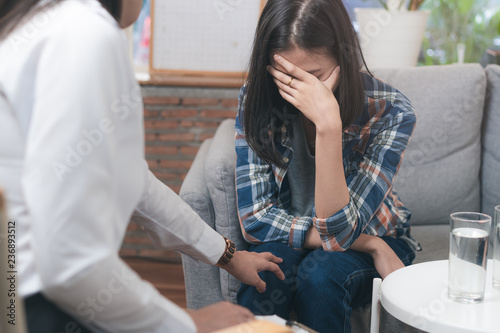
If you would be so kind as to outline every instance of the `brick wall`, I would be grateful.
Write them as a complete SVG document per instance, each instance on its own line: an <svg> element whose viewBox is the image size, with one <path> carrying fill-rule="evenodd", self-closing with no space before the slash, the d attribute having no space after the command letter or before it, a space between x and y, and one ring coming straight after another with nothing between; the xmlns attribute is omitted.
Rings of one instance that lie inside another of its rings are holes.
<svg viewBox="0 0 500 333"><path fill-rule="evenodd" d="M146 149L146 157L151 171L163 182L178 193L185 177L203 140L212 137L220 123L225 119L235 117L237 109L237 100L239 89L197 88L186 88L151 86L142 86L142 92L144 99L144 114ZM179 261L179 255L175 252L160 250L153 245L144 231L132 222L128 229L120 254L127 257L144 257L161 259L171 261Z"/></svg>

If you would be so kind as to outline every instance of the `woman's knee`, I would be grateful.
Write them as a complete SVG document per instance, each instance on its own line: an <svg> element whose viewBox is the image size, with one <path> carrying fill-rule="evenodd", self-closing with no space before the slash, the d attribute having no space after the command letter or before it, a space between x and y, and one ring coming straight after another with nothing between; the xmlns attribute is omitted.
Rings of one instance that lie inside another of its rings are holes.
<svg viewBox="0 0 500 333"><path fill-rule="evenodd" d="M301 261L307 254L306 252L297 250L290 248L287 244L277 243L263 243L265 244L254 245L250 246L249 251L262 253L263 252L269 252L283 259L283 262L279 264L280 268L285 275L285 282L291 279L294 279L297 273L298 268ZM275 277L274 273L267 271L263 271L258 274L263 278L268 278Z"/></svg>
<svg viewBox="0 0 500 333"><path fill-rule="evenodd" d="M336 286L341 286L348 276L348 272L343 269L342 260L343 253L339 252L328 252L321 250L316 250L303 259L297 272L297 285L307 286L306 290L313 290L317 289L320 293L325 288L333 288Z"/></svg>
<svg viewBox="0 0 500 333"><path fill-rule="evenodd" d="M259 275L266 283L266 292L260 293L253 287L246 285L242 285L237 295L238 303L250 309L254 314L263 315L277 314L286 319L291 309L291 302L295 289L295 278L299 265L300 261L306 254L301 251L297 251L292 249L285 244L273 243L265 243L265 244L250 246L249 251L262 253L263 252L269 252L283 259L283 262L279 265L285 276L285 280L279 280L274 273L267 271L260 272Z"/></svg>

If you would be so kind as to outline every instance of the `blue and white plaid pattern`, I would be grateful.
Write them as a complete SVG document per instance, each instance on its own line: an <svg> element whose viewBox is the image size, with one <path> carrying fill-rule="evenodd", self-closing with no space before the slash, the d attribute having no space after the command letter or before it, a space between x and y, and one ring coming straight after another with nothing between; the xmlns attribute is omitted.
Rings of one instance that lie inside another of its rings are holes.
<svg viewBox="0 0 500 333"><path fill-rule="evenodd" d="M343 132L343 159L345 176L350 196L350 203L334 215L326 219L321 219L314 216L293 216L289 213L291 206L291 195L287 179L287 168L279 168L262 161L247 144L241 120L246 88L241 89L239 100L239 109L236 125L235 147L237 156L236 173L237 202L241 226L246 240L252 243L277 242L288 244L291 248L302 249L306 233L313 223L318 230L325 250L342 251L346 250L362 232L371 235L409 236L409 221L411 214L403 205L392 187L406 148L416 122L416 117L410 101L401 93L388 84L363 73L363 81L365 92L365 105L359 119ZM291 146L283 127L281 145L278 150L283 152L283 159L287 165L293 161L293 152Z"/></svg>

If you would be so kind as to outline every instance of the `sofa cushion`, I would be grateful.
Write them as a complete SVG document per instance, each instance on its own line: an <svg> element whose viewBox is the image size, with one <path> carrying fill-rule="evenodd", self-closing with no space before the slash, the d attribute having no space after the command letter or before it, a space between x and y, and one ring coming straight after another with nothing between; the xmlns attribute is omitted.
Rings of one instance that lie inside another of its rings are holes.
<svg viewBox="0 0 500 333"><path fill-rule="evenodd" d="M399 69L379 69L373 74L394 86L411 100L417 116L417 124L409 144L394 186L395 190L399 193L402 201L412 212L411 224L447 224L450 213L458 211L479 211L480 207L481 126L486 85L486 79L482 67L477 64L434 66Z"/></svg>
<svg viewBox="0 0 500 333"><path fill-rule="evenodd" d="M482 173L482 211L487 214L493 217L495 205L500 205L500 66L496 65L490 65L486 67L486 73L488 81L487 95L485 109L485 117L483 121L483 150Z"/></svg>
<svg viewBox="0 0 500 333"><path fill-rule="evenodd" d="M449 258L450 228L448 224L444 225L414 225L411 230L413 237L419 240L422 247L422 251L418 252L413 263L415 264L429 261L440 260L445 260Z"/></svg>
<svg viewBox="0 0 500 333"><path fill-rule="evenodd" d="M215 213L215 230L224 236L229 238L235 242L237 249L243 250L248 248L248 244L243 238L239 224L236 201L235 180L235 167L236 155L234 146L235 124L235 119L226 119L219 127L212 141L207 157L205 167L205 177ZM225 270L221 270L221 289L224 299L229 301L236 302L236 294L240 286L240 282L230 275Z"/></svg>

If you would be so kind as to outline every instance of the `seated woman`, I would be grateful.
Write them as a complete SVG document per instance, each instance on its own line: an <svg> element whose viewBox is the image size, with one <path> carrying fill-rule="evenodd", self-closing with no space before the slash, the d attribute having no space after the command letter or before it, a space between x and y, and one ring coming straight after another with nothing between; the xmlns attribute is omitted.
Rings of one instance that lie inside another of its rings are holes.
<svg viewBox="0 0 500 333"><path fill-rule="evenodd" d="M257 314L277 314L286 319L294 309L299 321L321 332L349 332L352 308L370 302L373 277L384 276L413 262L418 244L410 235L410 213L401 202L392 186L416 121L411 102L396 89L361 70L361 64L365 64L355 32L341 0L269 0L260 17L255 38L247 83L241 90L235 145L237 155L236 178L239 216L246 240L252 244L250 250L256 252L268 251L284 259L280 266L287 277L283 282L268 272L260 273L267 284L267 291L261 294L244 284L238 294L238 303L247 307Z"/></svg>

